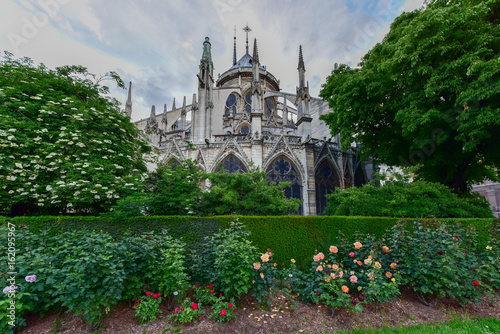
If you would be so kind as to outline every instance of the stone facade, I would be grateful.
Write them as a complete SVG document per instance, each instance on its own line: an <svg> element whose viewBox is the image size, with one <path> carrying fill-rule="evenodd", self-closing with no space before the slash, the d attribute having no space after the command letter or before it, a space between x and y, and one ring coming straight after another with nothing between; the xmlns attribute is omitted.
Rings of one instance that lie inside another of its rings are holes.
<svg viewBox="0 0 500 334"><path fill-rule="evenodd" d="M232 66L215 80L209 37L204 40L198 75L198 92L193 95L189 105L184 98L181 106L176 106L175 100L170 111L165 104L163 113L157 113L153 105L150 117L136 122L137 127L145 132L154 149L160 153L164 164L173 159L179 163L185 159L197 160L200 170L216 173L221 167L231 172L247 172L254 165L267 172L270 181L289 181L293 184L284 191L288 196L302 199L303 203L298 213L304 215L322 214L326 204L325 194L337 187L345 188L362 185L373 178L374 168L370 160L361 162L354 146L346 152L340 151L340 136L331 136L329 128L319 119L320 115L331 112L326 102L310 96L308 84L305 80L305 68L301 46L298 65L299 84L295 93L281 92L279 81L264 67L260 65L256 40L254 40L253 54L249 55L247 34L246 53L240 60L236 61L236 45ZM125 112L130 116L132 108L130 88Z"/></svg>
<svg viewBox="0 0 500 334"><path fill-rule="evenodd" d="M472 191L478 193L486 199L489 203L495 217L500 218L500 183L489 181L484 182L486 183L478 184L473 186Z"/></svg>

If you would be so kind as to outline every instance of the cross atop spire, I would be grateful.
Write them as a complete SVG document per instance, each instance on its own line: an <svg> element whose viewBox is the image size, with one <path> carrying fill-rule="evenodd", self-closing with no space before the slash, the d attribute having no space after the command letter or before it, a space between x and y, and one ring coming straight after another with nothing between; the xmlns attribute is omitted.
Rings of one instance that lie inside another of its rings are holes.
<svg viewBox="0 0 500 334"><path fill-rule="evenodd" d="M233 61L233 65L236 65L237 60L236 51L236 24L234 27L234 44Z"/></svg>
<svg viewBox="0 0 500 334"><path fill-rule="evenodd" d="M249 51L248 36L248 33L252 30L248 25L248 23L243 29L246 33L246 52L248 55Z"/></svg>

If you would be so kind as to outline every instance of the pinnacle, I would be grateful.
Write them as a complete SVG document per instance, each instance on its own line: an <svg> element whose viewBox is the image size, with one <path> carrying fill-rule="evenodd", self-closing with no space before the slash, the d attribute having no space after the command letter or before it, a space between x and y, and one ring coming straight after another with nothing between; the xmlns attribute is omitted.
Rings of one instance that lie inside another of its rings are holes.
<svg viewBox="0 0 500 334"><path fill-rule="evenodd" d="M305 70L304 60L303 59L302 47L300 44L299 49L299 58L298 69L302 69Z"/></svg>
<svg viewBox="0 0 500 334"><path fill-rule="evenodd" d="M258 48L257 45L257 40L255 37L254 42L253 56L252 59L253 57L253 62L259 64Z"/></svg>

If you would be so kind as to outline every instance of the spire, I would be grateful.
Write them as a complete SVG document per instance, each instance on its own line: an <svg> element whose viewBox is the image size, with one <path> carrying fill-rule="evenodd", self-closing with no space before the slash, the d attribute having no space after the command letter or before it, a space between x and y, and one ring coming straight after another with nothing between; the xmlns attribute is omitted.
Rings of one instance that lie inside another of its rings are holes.
<svg viewBox="0 0 500 334"><path fill-rule="evenodd" d="M246 33L246 54L249 54L249 49L248 38L248 34L251 30L251 29L248 25L248 23L243 29Z"/></svg>
<svg viewBox="0 0 500 334"><path fill-rule="evenodd" d="M210 37L206 37L204 42L203 45L203 51L202 58L211 62L212 61L211 54L211 44L209 38Z"/></svg>
<svg viewBox="0 0 500 334"><path fill-rule="evenodd" d="M194 92L193 94L192 105L192 109L195 110L197 110L198 109L197 104L196 94Z"/></svg>
<svg viewBox="0 0 500 334"><path fill-rule="evenodd" d="M155 105L152 105L150 117L151 119L155 119L156 115L155 110Z"/></svg>
<svg viewBox="0 0 500 334"><path fill-rule="evenodd" d="M176 109L175 100L175 96L173 100L172 111Z"/></svg>
<svg viewBox="0 0 500 334"><path fill-rule="evenodd" d="M302 46L300 44L299 49L299 56L298 69L297 67L299 74L299 88L304 88L305 86L305 67L304 63L302 50Z"/></svg>
<svg viewBox="0 0 500 334"><path fill-rule="evenodd" d="M299 58L298 69L306 70L305 69L305 67L303 57L302 51L302 47L300 44L299 49Z"/></svg>
<svg viewBox="0 0 500 334"><path fill-rule="evenodd" d="M253 58L253 62L257 64L259 64L259 59L258 52L257 41L255 37L254 41Z"/></svg>
<svg viewBox="0 0 500 334"><path fill-rule="evenodd" d="M167 107L165 103L164 105L164 109L162 117L162 122L167 123L168 123L167 116Z"/></svg>
<svg viewBox="0 0 500 334"><path fill-rule="evenodd" d="M185 111L186 107L186 95L185 97L184 95L183 100L182 110Z"/></svg>
<svg viewBox="0 0 500 334"><path fill-rule="evenodd" d="M131 117L132 109L132 101L131 97L132 87L132 82L129 82L128 98L127 99L125 106L125 112L126 116L130 118Z"/></svg>
<svg viewBox="0 0 500 334"><path fill-rule="evenodd" d="M236 49L236 26L234 26L234 44L233 61L233 65L236 65L237 60Z"/></svg>

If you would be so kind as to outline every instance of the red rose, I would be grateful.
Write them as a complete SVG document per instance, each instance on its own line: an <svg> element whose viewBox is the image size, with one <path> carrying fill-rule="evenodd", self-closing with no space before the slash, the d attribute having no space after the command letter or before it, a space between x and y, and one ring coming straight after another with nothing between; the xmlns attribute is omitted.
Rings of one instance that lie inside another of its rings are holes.
<svg viewBox="0 0 500 334"><path fill-rule="evenodd" d="M195 310L198 308L198 304L197 303L193 303L191 307L194 311Z"/></svg>
<svg viewBox="0 0 500 334"><path fill-rule="evenodd" d="M157 294L153 294L153 298L155 299L159 297L158 296Z"/></svg>
<svg viewBox="0 0 500 334"><path fill-rule="evenodd" d="M222 296L224 294L222 293L221 292L219 296Z"/></svg>
<svg viewBox="0 0 500 334"><path fill-rule="evenodd" d="M232 305L233 307L232 303L229 303L229 309L232 309Z"/></svg>
<svg viewBox="0 0 500 334"><path fill-rule="evenodd" d="M221 315L224 316L226 315L226 310L221 310Z"/></svg>
<svg viewBox="0 0 500 334"><path fill-rule="evenodd" d="M138 303L135 303L136 308L138 305Z"/></svg>
<svg viewBox="0 0 500 334"><path fill-rule="evenodd" d="M354 257L355 255L355 253L354 252L350 252L349 255L350 257Z"/></svg>
<svg viewBox="0 0 500 334"><path fill-rule="evenodd" d="M197 288L201 287L197 284L195 284L195 287Z"/></svg>
<svg viewBox="0 0 500 334"><path fill-rule="evenodd" d="M466 252L465 250L462 251L464 255Z"/></svg>
<svg viewBox="0 0 500 334"><path fill-rule="evenodd" d="M213 294L214 292L214 290L212 290L209 292Z"/></svg>
<svg viewBox="0 0 500 334"><path fill-rule="evenodd" d="M210 290L211 289L213 289L213 285L211 282L209 285Z"/></svg>
<svg viewBox="0 0 500 334"><path fill-rule="evenodd" d="M479 282L476 280L474 280L473 283L474 285L479 286Z"/></svg>
<svg viewBox="0 0 500 334"><path fill-rule="evenodd" d="M173 313L177 314L179 312L179 308L175 308L173 312Z"/></svg>
<svg viewBox="0 0 500 334"><path fill-rule="evenodd" d="M161 293L158 293L158 297L161 297Z"/></svg>
<svg viewBox="0 0 500 334"><path fill-rule="evenodd" d="M445 253L443 251L439 251L437 252L439 255L443 255Z"/></svg>
<svg viewBox="0 0 500 334"><path fill-rule="evenodd" d="M444 230L447 232L448 232L448 229Z"/></svg>
<svg viewBox="0 0 500 334"><path fill-rule="evenodd" d="M139 301L138 299L136 303L140 303L140 299Z"/></svg>
<svg viewBox="0 0 500 334"><path fill-rule="evenodd" d="M184 308L182 306L180 310L183 311L184 311Z"/></svg>
<svg viewBox="0 0 500 334"><path fill-rule="evenodd" d="M148 290L146 293L146 297L147 295L149 297L151 294L150 290L149 292Z"/></svg>

